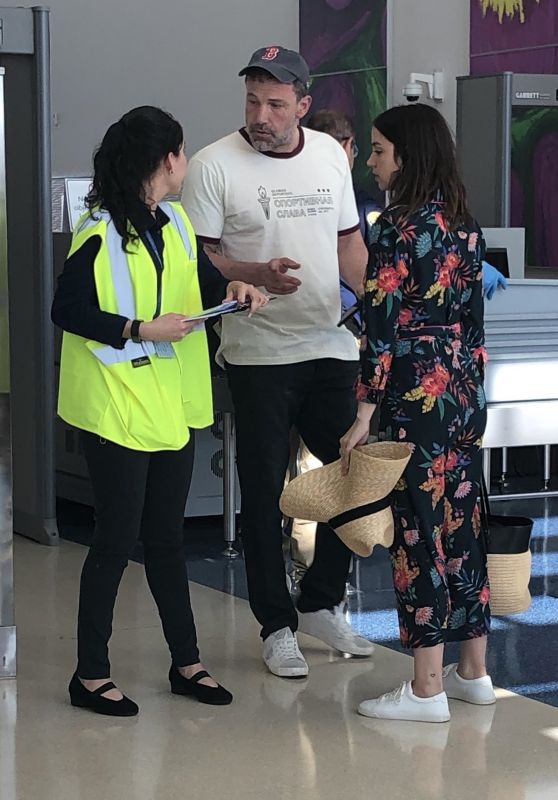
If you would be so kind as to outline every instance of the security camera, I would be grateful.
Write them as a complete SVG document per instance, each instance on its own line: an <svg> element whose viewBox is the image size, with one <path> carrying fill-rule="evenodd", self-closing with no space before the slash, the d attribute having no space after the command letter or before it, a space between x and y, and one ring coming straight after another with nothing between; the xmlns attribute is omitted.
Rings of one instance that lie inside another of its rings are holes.
<svg viewBox="0 0 558 800"><path fill-rule="evenodd" d="M422 87L420 83L416 82L410 82L404 87L403 93L408 103L414 103L418 102L422 94Z"/></svg>
<svg viewBox="0 0 558 800"><path fill-rule="evenodd" d="M427 91L427 97L436 101L442 101L444 98L444 75L443 71L435 71L432 73L410 73L409 81L403 90L403 94L409 104L418 102L423 93L423 85Z"/></svg>

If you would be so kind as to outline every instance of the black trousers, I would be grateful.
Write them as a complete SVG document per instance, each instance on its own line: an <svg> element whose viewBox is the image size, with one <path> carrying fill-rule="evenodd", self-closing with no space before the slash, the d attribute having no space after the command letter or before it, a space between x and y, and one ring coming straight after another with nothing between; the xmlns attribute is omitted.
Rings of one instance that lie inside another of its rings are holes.
<svg viewBox="0 0 558 800"><path fill-rule="evenodd" d="M108 644L112 631L113 610L119 585L125 568L139 538L143 541L145 570L149 587L157 605L165 637L175 666L179 667L197 663L199 659L194 621L191 608L183 543L183 526L184 510L191 480L194 452L193 436L184 449L177 451L142 452L125 448L83 431L82 442L94 492L96 522L93 541L83 567L81 578L78 620L78 676L87 679L98 679L110 676Z"/></svg>
<svg viewBox="0 0 558 800"><path fill-rule="evenodd" d="M310 451L325 464L339 458L339 440L352 424L356 416L355 381L359 363L328 359L322 359L288 365L248 366L227 365L227 373L234 404L237 439L237 460L242 500L242 533L251 609L262 626L262 639L285 626L297 630L297 614L287 587L282 547L282 515L278 505L289 462L289 438L291 427L296 427ZM332 608L342 600L352 554L328 525L319 524L317 529L315 559L302 582L298 609L303 612Z"/></svg>

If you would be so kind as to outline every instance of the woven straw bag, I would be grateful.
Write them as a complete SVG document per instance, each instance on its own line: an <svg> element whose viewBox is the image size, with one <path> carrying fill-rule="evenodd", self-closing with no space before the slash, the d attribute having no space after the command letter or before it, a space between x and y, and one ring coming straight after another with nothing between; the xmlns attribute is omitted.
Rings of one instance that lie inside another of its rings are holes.
<svg viewBox="0 0 558 800"><path fill-rule="evenodd" d="M393 542L394 526L390 500L390 495L402 474L410 458L411 453L408 445L394 442L376 442L355 448L351 454L349 471L347 475L342 474L340 461L309 471L297 477L288 484L280 498L280 507L284 514L294 518L329 523L349 549L361 556L369 556L377 543L389 548Z"/></svg>
<svg viewBox="0 0 558 800"><path fill-rule="evenodd" d="M495 615L509 615L523 612L529 609L531 602L529 587L531 572L531 561L530 542L533 520L526 517L506 515L496 515L491 513L484 476L481 483L481 525L487 561L490 590L490 612Z"/></svg>

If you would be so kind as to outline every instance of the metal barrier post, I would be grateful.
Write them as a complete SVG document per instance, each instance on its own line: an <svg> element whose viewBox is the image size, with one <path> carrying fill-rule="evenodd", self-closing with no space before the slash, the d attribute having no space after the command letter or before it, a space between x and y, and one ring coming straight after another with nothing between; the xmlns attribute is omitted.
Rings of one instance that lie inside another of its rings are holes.
<svg viewBox="0 0 558 800"><path fill-rule="evenodd" d="M236 450L235 441L234 418L233 413L229 411L223 411L223 505L224 527L224 538L226 547L222 554L230 558L239 558L239 552L233 547L236 540L236 508L235 475L235 454Z"/></svg>
<svg viewBox="0 0 558 800"><path fill-rule="evenodd" d="M483 450L483 470L487 487L488 492L490 495L490 489L491 479L490 475L491 465L491 451L488 447Z"/></svg>
<svg viewBox="0 0 558 800"><path fill-rule="evenodd" d="M508 461L508 448L504 447L502 449L502 467L500 481L501 486L504 487L507 483Z"/></svg>
<svg viewBox="0 0 558 800"><path fill-rule="evenodd" d="M543 491L547 491L549 487L551 475L551 444L544 445L544 472Z"/></svg>

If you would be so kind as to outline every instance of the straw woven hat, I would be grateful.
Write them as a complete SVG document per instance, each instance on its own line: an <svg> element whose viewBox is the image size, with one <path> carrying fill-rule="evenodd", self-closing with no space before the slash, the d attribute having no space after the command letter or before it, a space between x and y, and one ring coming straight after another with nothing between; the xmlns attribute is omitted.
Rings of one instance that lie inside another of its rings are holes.
<svg viewBox="0 0 558 800"><path fill-rule="evenodd" d="M390 505L390 495L409 461L411 453L408 445L394 442L377 442L355 448L351 454L349 473L342 475L340 460L317 469L311 470L297 477L288 484L280 498L280 507L284 514L294 518L329 523L347 547L360 556L369 556L377 543L387 548L393 543L394 533L393 517Z"/></svg>
<svg viewBox="0 0 558 800"><path fill-rule="evenodd" d="M487 558L489 580L491 593L490 598L490 610L493 615L509 615L523 612L529 609L531 602L531 596L529 590L529 583L531 575L531 551L517 554L498 554L488 553Z"/></svg>

